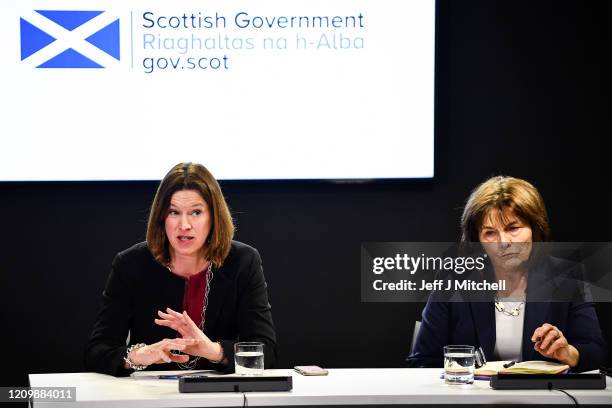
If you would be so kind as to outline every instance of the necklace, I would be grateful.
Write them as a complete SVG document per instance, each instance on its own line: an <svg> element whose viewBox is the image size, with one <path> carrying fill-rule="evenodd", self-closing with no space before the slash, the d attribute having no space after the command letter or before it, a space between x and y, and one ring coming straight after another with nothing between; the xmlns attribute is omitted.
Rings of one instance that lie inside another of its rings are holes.
<svg viewBox="0 0 612 408"><path fill-rule="evenodd" d="M212 262L210 262L206 271L206 286L205 290L202 310L201 315L201 320L200 329L203 333L205 317L208 301L208 297L210 289L210 284L212 280L213 276L212 267ZM181 369L191 370L195 368L200 358L199 356L194 357L196 358L191 359L186 363L177 363ZM169 271L172 272L172 270L169 263L166 266Z"/></svg>
<svg viewBox="0 0 612 408"><path fill-rule="evenodd" d="M525 302L521 301L518 305L509 310L508 311L506 307L496 296L495 301L495 307L497 311L505 315L510 316L516 317L520 315L521 308L522 308Z"/></svg>

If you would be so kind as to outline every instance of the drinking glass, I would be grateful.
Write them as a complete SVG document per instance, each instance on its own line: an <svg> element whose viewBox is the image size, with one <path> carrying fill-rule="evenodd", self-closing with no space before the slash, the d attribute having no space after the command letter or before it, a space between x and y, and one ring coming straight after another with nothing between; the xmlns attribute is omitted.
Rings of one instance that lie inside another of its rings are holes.
<svg viewBox="0 0 612 408"><path fill-rule="evenodd" d="M472 384L474 380L475 359L474 354L475 350L473 346L463 345L449 345L444 347L444 371L445 383L453 385Z"/></svg>
<svg viewBox="0 0 612 408"><path fill-rule="evenodd" d="M259 342L239 342L234 344L235 360L235 374L249 376L262 375L264 370L264 358L263 343Z"/></svg>

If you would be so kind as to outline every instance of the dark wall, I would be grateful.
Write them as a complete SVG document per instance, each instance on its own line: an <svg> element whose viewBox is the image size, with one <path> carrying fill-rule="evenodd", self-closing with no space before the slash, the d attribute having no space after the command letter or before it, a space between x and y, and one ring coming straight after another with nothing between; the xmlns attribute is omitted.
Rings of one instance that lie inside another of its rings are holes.
<svg viewBox="0 0 612 408"><path fill-rule="evenodd" d="M608 15L599 2L521 1L440 1L438 7L436 178L430 181L382 182L363 184L344 184L285 182L222 183L238 225L237 238L260 249L269 283L280 346L280 367L313 363L328 367L400 367L409 348L414 320L418 319L423 305L404 303L368 304L360 302L359 274L360 244L366 241L452 241L458 239L458 219L463 202L473 187L488 176L502 173L529 179L540 189L546 201L555 241L611 241L612 225L608 201L604 198L610 190L610 163L604 143L612 134L610 92L610 37ZM26 384L26 373L82 371L82 351L98 307L102 289L115 253L144 238L146 214L155 190L155 182L130 183L24 183L0 184L0 210L3 228L0 249L2 338L4 385ZM610 343L612 304L600 304L597 309ZM36 165L24 157L24 165Z"/></svg>

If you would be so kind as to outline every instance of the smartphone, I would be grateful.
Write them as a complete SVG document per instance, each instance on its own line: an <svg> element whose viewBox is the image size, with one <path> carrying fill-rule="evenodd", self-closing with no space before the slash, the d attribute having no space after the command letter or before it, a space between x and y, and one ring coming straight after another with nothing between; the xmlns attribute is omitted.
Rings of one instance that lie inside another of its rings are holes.
<svg viewBox="0 0 612 408"><path fill-rule="evenodd" d="M303 375L308 376L323 376L328 375L328 371L318 366L312 365L308 366L296 366L295 365L294 370Z"/></svg>

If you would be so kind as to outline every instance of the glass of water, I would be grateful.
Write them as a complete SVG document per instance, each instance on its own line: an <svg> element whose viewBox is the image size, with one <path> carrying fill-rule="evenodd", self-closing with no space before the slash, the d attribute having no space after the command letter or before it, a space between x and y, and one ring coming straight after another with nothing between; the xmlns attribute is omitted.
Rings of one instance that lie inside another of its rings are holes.
<svg viewBox="0 0 612 408"><path fill-rule="evenodd" d="M474 354L475 350L473 346L463 345L450 345L448 346L444 346L444 357L445 383L455 385L468 384L472 384L474 380L475 359Z"/></svg>
<svg viewBox="0 0 612 408"><path fill-rule="evenodd" d="M235 360L235 372L239 375L262 375L264 370L264 358L263 343L257 342L239 342L234 344Z"/></svg>

